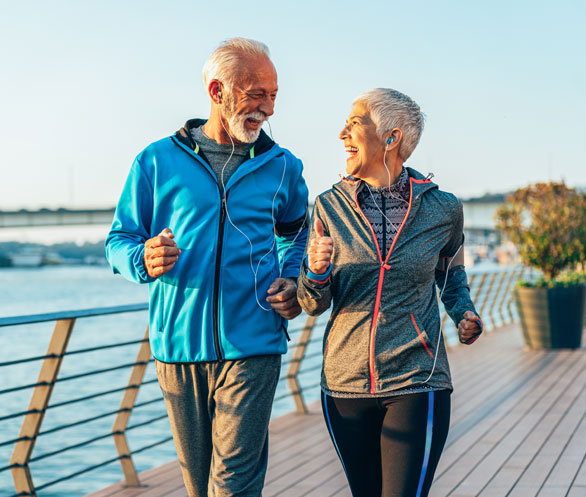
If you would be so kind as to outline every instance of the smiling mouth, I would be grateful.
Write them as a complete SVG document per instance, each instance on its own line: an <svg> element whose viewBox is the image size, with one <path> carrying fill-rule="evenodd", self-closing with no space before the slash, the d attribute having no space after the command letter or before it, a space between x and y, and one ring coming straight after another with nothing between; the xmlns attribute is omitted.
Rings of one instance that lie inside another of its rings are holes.
<svg viewBox="0 0 586 497"><path fill-rule="evenodd" d="M252 118L247 118L246 121L249 124L254 127L257 127L261 125L263 123L260 120Z"/></svg>
<svg viewBox="0 0 586 497"><path fill-rule="evenodd" d="M357 155L358 149L357 147L350 146L346 146L345 149L345 151L349 154L349 158L355 157Z"/></svg>

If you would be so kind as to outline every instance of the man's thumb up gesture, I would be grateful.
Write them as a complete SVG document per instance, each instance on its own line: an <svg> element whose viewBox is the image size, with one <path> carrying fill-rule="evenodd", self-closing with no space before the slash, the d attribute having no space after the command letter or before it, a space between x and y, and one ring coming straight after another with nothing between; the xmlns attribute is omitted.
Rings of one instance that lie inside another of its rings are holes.
<svg viewBox="0 0 586 497"><path fill-rule="evenodd" d="M322 221L316 216L314 223L314 231L315 237L311 239L307 252L308 258L308 266L311 272L318 274L324 274L329 268L333 250L333 240L328 236L324 236L324 229Z"/></svg>

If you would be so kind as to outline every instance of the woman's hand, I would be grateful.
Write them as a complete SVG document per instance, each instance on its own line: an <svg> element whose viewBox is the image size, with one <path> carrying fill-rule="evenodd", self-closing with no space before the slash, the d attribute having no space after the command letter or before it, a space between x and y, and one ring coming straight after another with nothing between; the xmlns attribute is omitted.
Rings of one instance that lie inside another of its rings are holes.
<svg viewBox="0 0 586 497"><path fill-rule="evenodd" d="M466 311L464 314L464 319L461 320L458 326L458 334L460 342L465 344L469 344L473 343L474 339L480 334L481 330L481 320L474 312L470 311Z"/></svg>
<svg viewBox="0 0 586 497"><path fill-rule="evenodd" d="M328 270L333 252L333 240L328 236L324 236L324 230L322 221L316 217L314 224L314 229L316 236L311 240L307 251L308 259L308 266L311 272L318 274L323 274Z"/></svg>

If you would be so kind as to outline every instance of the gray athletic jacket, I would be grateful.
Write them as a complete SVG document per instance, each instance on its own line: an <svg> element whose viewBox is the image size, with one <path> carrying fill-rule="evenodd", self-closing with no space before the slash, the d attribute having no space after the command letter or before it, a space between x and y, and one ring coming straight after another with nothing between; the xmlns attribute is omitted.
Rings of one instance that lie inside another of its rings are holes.
<svg viewBox="0 0 586 497"><path fill-rule="evenodd" d="M407 214L388 253L381 256L374 232L359 207L356 196L360 180L344 179L317 198L313 214L323 221L325 235L333 238L334 248L330 277L325 281L310 278L305 264L301 269L298 285L298 298L303 309L310 315L318 315L327 310L333 299L333 310L325 331L323 346L322 389L327 392L382 395L404 388L430 387L436 389L453 389L445 347L440 332L440 322L435 283L442 289L446 273L435 269L441 257L453 257L463 241L463 220L462 205L454 195L439 190L436 185L411 168L407 168L410 178L411 195ZM450 267L442 300L450 316L457 325L467 310L476 312L470 297L464 266ZM312 221L310 239L315 236ZM425 382L433 370L433 376Z"/></svg>

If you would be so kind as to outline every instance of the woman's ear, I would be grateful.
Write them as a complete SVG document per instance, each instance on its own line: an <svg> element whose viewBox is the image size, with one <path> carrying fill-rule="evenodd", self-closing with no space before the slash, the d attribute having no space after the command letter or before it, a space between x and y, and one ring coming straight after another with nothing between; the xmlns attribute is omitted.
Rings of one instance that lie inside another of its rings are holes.
<svg viewBox="0 0 586 497"><path fill-rule="evenodd" d="M384 138L385 144L385 149L388 150L399 145L401 141L403 136L403 131L399 128L393 128L390 132L386 134Z"/></svg>

